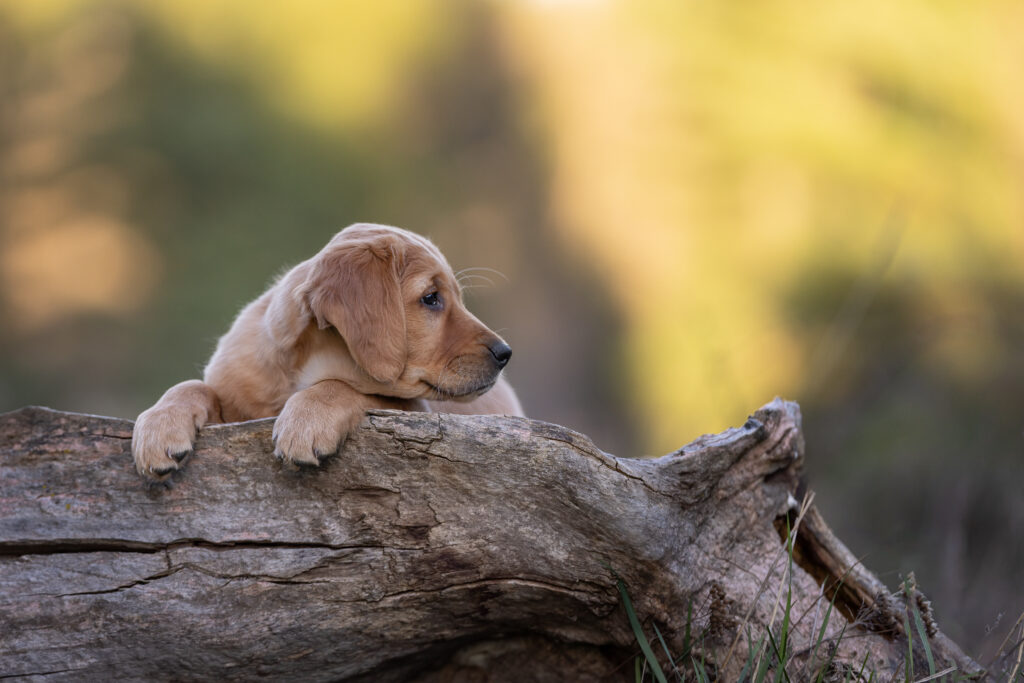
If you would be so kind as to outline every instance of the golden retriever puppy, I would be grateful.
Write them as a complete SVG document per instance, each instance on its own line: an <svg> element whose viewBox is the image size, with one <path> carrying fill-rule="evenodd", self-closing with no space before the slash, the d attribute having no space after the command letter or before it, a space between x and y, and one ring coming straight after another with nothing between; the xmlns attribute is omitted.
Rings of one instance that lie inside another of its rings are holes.
<svg viewBox="0 0 1024 683"><path fill-rule="evenodd" d="M317 465L322 457L336 453L369 408L481 414L523 415L517 396L500 374L511 356L511 348L464 307L459 283L441 252L428 239L395 227L356 223L337 234L317 255L291 269L260 297L246 306L220 341L205 370L203 381L191 380L174 386L136 420L131 448L138 472L149 480L165 479L192 450L197 431L206 424L278 416L273 431L276 456L295 463Z"/></svg>

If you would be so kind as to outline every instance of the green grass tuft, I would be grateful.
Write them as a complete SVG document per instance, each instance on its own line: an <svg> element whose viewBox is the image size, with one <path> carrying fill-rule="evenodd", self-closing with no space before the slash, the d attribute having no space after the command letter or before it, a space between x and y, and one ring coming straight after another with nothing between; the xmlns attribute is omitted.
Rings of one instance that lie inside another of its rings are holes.
<svg viewBox="0 0 1024 683"><path fill-rule="evenodd" d="M820 625L812 624L813 644L799 653L802 658L808 656L806 669L797 672L791 635L794 622L792 585L793 543L802 513L787 534L784 549L788 556L788 564L776 591L776 610L782 609L782 615L772 614L768 625L760 635L751 632L748 613L728 651L727 663L741 637L746 636L747 655L738 680L747 683L790 683L794 681L832 682L840 680L873 683L877 681L898 682L899 677L888 672L881 676L869 668L869 652L865 652L857 670L857 662L837 665L835 659L840 643L849 636L845 622L836 637L826 638L829 623L834 614L838 587L834 590ZM921 683L947 680L957 683L970 680L953 666L940 671L931 648L924 616L917 602L913 577L906 579L902 587L907 606L902 625L907 641L902 683ZM710 658L701 644L707 631L694 634L694 606L692 600L688 605L682 640L683 652L675 658L657 624L652 624L656 638L671 669L672 680L681 683L714 683L725 666ZM668 679L655 654L638 618L624 580L609 565L602 563L613 575L633 633L642 653L634 659L634 673L637 683L653 680L659 683L668 683ZM1024 615L1020 616L1007 635L989 669L990 680L1024 683ZM915 640L927 663L928 673L915 673L914 661ZM819 664L819 653L828 648L827 660ZM767 576L759 588L762 593L767 587Z"/></svg>

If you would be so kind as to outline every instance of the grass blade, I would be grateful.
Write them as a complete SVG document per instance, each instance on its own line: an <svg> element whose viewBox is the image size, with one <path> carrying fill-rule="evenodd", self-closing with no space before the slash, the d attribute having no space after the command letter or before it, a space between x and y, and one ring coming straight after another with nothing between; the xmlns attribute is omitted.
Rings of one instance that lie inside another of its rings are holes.
<svg viewBox="0 0 1024 683"><path fill-rule="evenodd" d="M924 683L942 678L946 675L953 673L957 671L957 666L952 666L942 671L935 673L924 678L916 681L913 683Z"/></svg>
<svg viewBox="0 0 1024 683"><path fill-rule="evenodd" d="M688 603L687 616L683 641L683 656L689 656L691 649L691 627L693 612L693 600L691 599Z"/></svg>
<svg viewBox="0 0 1024 683"><path fill-rule="evenodd" d="M836 640L836 646L831 649L827 662L819 669L818 675L815 679L815 683L823 683L825 673L830 670L835 660L835 657L838 652L838 644L841 642L845 632L847 624L844 623Z"/></svg>
<svg viewBox="0 0 1024 683"><path fill-rule="evenodd" d="M691 655L691 661L693 662L696 678L699 683L711 683L702 661L695 658Z"/></svg>
<svg viewBox="0 0 1024 683"><path fill-rule="evenodd" d="M758 654L760 658L757 673L754 679L755 683L763 683L767 678L768 671L770 666L770 659L768 655L768 648L766 643L764 650ZM762 640L766 640L763 637Z"/></svg>
<svg viewBox="0 0 1024 683"><path fill-rule="evenodd" d="M905 667L905 680L909 682L913 681L914 676L913 657L913 635L910 626L909 617L905 615L904 618L904 628L908 643L908 652Z"/></svg>
<svg viewBox="0 0 1024 683"><path fill-rule="evenodd" d="M839 593L839 588L842 584L842 580L836 588L830 601L815 641L813 650L810 662L817 663L817 655L820 645L824 641L824 637L834 606L835 600ZM831 650L828 661L819 669L817 677L815 679L815 683L821 683L825 672L831 667L838 649L838 643L842 641L847 624L843 623L835 647Z"/></svg>
<svg viewBox="0 0 1024 683"><path fill-rule="evenodd" d="M824 634L828 625L833 607L835 595L830 602L825 614L814 644L810 660L812 664L817 662L817 654L820 646L824 638ZM820 683L823 669L821 669L816 679L816 683Z"/></svg>
<svg viewBox="0 0 1024 683"><path fill-rule="evenodd" d="M865 652L865 655L858 673L858 680L863 680L863 674L866 668L867 663L870 652ZM871 675L871 679L874 680L874 673L872 670Z"/></svg>
<svg viewBox="0 0 1024 683"><path fill-rule="evenodd" d="M742 670L738 680L746 682L748 673L752 673L755 662L756 655L760 652L764 642L764 635L758 641L755 647L749 647L747 660ZM751 633L748 625L747 632L747 640L749 645L751 641Z"/></svg>
<svg viewBox="0 0 1024 683"><path fill-rule="evenodd" d="M783 656L770 629L768 629L767 634L771 646L776 656L778 666L774 680L775 683L780 683L784 678L789 683L790 683L788 675L785 669Z"/></svg>
<svg viewBox="0 0 1024 683"><path fill-rule="evenodd" d="M661 644L669 662L672 666L674 671L681 680L683 675L679 671L673 658L661 633L656 624L652 624L658 639Z"/></svg>
<svg viewBox="0 0 1024 683"><path fill-rule="evenodd" d="M911 605L914 620L918 635L923 645L929 669L929 675L935 675L936 669L927 633L913 592L908 589L907 594L907 598Z"/></svg>
<svg viewBox="0 0 1024 683"><path fill-rule="evenodd" d="M667 679L658 662L643 631L628 594L624 581L617 577L616 582L625 610L636 639L651 669L652 673L659 683L667 683Z"/></svg>

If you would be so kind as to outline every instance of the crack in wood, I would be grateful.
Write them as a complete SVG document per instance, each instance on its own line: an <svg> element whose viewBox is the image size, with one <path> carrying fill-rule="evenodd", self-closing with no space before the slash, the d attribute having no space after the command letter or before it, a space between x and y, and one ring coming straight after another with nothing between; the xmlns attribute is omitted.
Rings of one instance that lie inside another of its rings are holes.
<svg viewBox="0 0 1024 683"><path fill-rule="evenodd" d="M14 673L0 673L0 680L35 677L40 676L50 676L83 670L80 666L77 668L71 668L43 671L16 672Z"/></svg>
<svg viewBox="0 0 1024 683"><path fill-rule="evenodd" d="M242 540L211 541L206 539L193 538L162 542L146 542L118 539L52 539L44 541L24 541L0 542L0 557L15 557L29 555L45 555L104 552L154 554L184 548L201 548L219 550L246 549L275 549L279 548L344 550L365 549L422 550L422 546L369 545L365 544L338 544L307 542L266 541L248 539Z"/></svg>
<svg viewBox="0 0 1024 683"><path fill-rule="evenodd" d="M575 599L583 598L585 603L594 600L603 603L616 602L616 598L613 593L614 587L610 581L607 587L580 581L579 584L595 586L598 590L577 590L561 584L543 581L538 579L528 579L520 577L489 577L483 579L446 585L430 589L413 589L386 594L379 599L369 602L378 602L410 596L438 595L455 590L469 590L494 586L503 587L519 587L536 588L569 596ZM603 595L606 599L600 600Z"/></svg>

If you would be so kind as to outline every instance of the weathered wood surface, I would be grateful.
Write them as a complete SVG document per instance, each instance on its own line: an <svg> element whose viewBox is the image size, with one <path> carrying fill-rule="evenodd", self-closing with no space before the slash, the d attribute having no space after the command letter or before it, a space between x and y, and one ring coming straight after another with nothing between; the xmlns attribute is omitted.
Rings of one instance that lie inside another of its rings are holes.
<svg viewBox="0 0 1024 683"><path fill-rule="evenodd" d="M582 680L631 678L637 648L610 567L622 578L650 637L656 624L674 655L683 655L688 617L697 653L722 680L735 680L748 656L747 627L755 634L780 621L785 571L790 567L779 530L795 523L803 447L798 406L775 400L739 428L703 438L661 459L620 459L599 451L586 437L554 425L522 419L385 412L370 414L340 454L317 469L294 469L272 457L271 420L208 427L201 433L195 454L170 488L147 488L136 478L130 453L131 421L30 408L0 416L0 677L70 680L140 679L449 680ZM827 661L843 633L830 669L840 678L867 663L879 672L902 672L908 645L903 629L907 603L856 562L812 508L801 520L792 578L794 657L786 668L791 680L804 680ZM938 665L978 672L977 665L936 630L930 644ZM836 586L838 609L817 652L812 646ZM919 642L915 671L928 671Z"/></svg>

